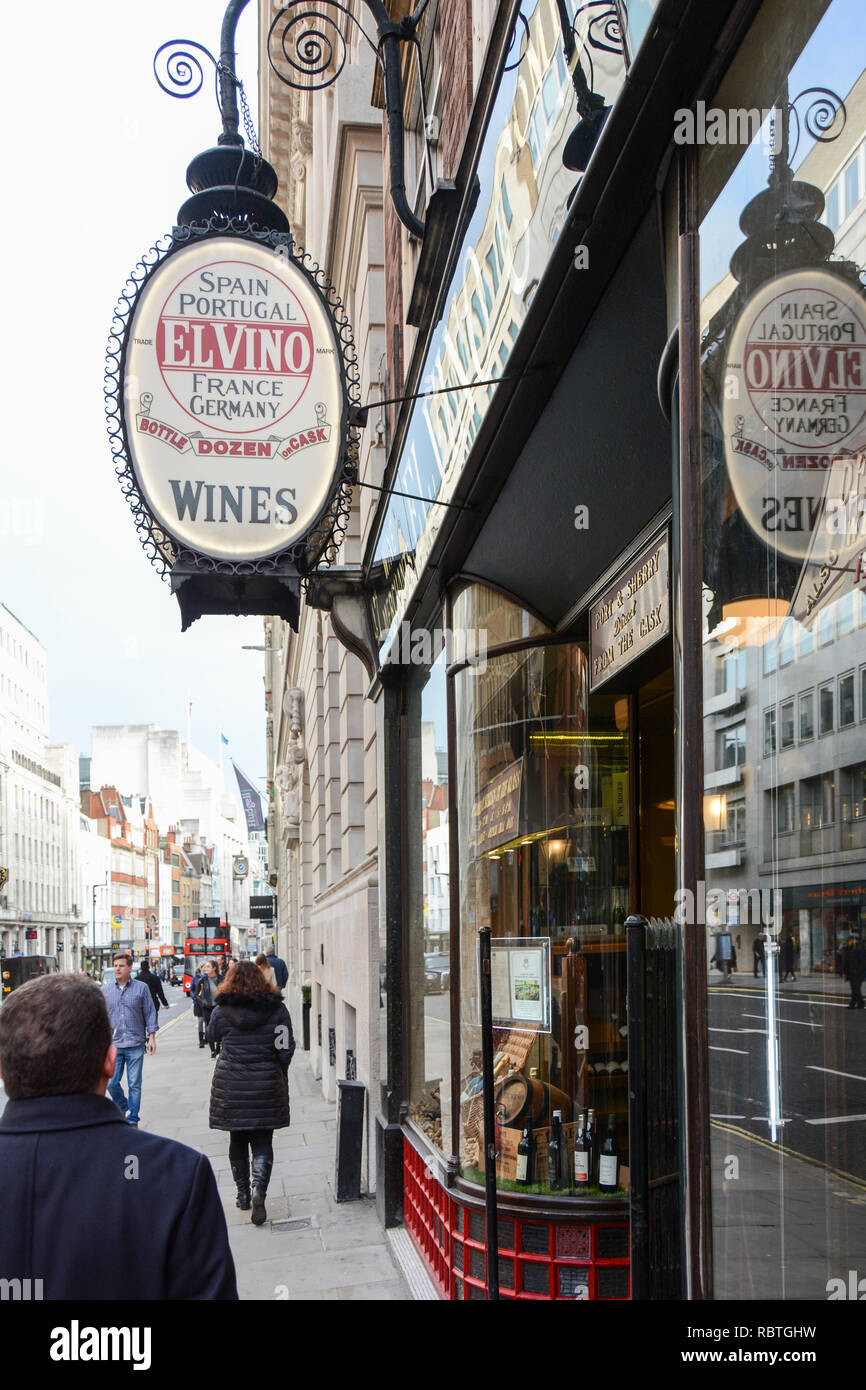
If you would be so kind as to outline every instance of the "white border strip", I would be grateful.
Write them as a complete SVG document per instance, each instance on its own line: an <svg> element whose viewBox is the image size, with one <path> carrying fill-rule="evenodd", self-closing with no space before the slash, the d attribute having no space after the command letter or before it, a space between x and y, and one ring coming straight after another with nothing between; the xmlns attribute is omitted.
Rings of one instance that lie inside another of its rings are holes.
<svg viewBox="0 0 866 1390"><path fill-rule="evenodd" d="M404 1227L387 1229L385 1233L391 1248L391 1252L407 1282L414 1301L440 1301L439 1296L422 1258Z"/></svg>

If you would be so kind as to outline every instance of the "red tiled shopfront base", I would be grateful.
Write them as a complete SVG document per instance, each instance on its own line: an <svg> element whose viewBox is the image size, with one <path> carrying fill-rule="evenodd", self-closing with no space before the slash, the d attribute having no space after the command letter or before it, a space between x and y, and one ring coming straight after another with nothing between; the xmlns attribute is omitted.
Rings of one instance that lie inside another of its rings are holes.
<svg viewBox="0 0 866 1390"><path fill-rule="evenodd" d="M499 1297L529 1300L577 1299L625 1300L629 1298L629 1248L628 1221L575 1219L563 1222L501 1214L499 1220ZM448 1192L431 1172L421 1154L404 1137L404 1221L442 1297L448 1300L484 1300L486 1296L485 1211Z"/></svg>

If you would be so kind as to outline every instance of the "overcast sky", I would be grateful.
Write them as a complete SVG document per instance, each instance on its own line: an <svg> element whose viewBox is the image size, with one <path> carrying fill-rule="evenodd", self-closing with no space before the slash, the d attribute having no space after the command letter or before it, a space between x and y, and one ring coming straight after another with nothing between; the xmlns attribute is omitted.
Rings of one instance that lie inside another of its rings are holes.
<svg viewBox="0 0 866 1390"><path fill-rule="evenodd" d="M185 732L187 696L192 700L192 740L216 762L220 727L230 742L227 750L254 778L265 772L263 654L240 651L242 644L263 643L262 618L201 618L182 636L178 604L143 553L113 469L104 418L103 365L112 312L120 290L140 255L169 230L187 193L184 171L192 156L215 143L221 128L209 64L202 93L190 100L174 100L160 91L152 72L153 53L168 38L190 38L217 52L224 5L221 0L81 0L73 7L16 3L5 12L11 38L2 64L10 131L4 156L5 403L0 510L0 598L47 648L52 739L90 752L90 726L101 723L151 723ZM252 0L240 23L238 69L256 114L256 3Z"/></svg>

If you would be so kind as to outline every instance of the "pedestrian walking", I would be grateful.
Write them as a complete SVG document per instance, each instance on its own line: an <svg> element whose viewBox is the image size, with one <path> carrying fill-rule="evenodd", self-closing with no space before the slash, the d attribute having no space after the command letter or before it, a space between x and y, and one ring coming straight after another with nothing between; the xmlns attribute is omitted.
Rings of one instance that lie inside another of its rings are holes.
<svg viewBox="0 0 866 1390"><path fill-rule="evenodd" d="M202 966L202 974L195 1001L199 1008L199 1016L207 1038L207 1029L217 1002L217 990L219 981L214 963L210 961L205 961ZM215 1059L219 1051L219 1043L210 1042L211 1057Z"/></svg>
<svg viewBox="0 0 866 1390"><path fill-rule="evenodd" d="M731 972L733 961L733 945L730 933L716 933L715 942L717 947L711 961L722 975L723 982L727 983Z"/></svg>
<svg viewBox="0 0 866 1390"><path fill-rule="evenodd" d="M264 954L260 954L256 957L255 964L262 972L272 989L276 991L278 987L274 968L269 964L268 959Z"/></svg>
<svg viewBox="0 0 866 1390"><path fill-rule="evenodd" d="M36 1279L44 1300L119 1300L128 1308L142 1300L238 1300L235 1272L222 1205L209 1160L197 1150L142 1130L131 1136L115 1104L106 1098L106 1088L115 1071L117 1053L103 991L84 976L56 972L28 982L12 993L0 1009L0 1061L7 1101L0 1123L0 1180L4 1209L0 1230L0 1272L5 1282Z"/></svg>
<svg viewBox="0 0 866 1390"><path fill-rule="evenodd" d="M790 973L792 980L796 980L795 969L795 954L794 939L790 930L781 942L780 959L782 981L786 982Z"/></svg>
<svg viewBox="0 0 866 1390"><path fill-rule="evenodd" d="M145 983L130 978L132 965L129 953L115 953L113 961L115 979L101 986L112 1028L112 1040L116 1049L116 1064L113 1076L108 1086L108 1093L121 1110L130 1126L139 1127L143 1061L145 1050L152 1055L156 1050L157 1017L150 991ZM127 1074L128 1100L123 1091L122 1080L124 1068Z"/></svg>
<svg viewBox="0 0 866 1390"><path fill-rule="evenodd" d="M198 1021L198 1043L200 1049L206 1047L205 1025L200 1003L196 999L199 986L203 977L202 964L200 962L193 976L189 992L189 996L193 1006L193 1015Z"/></svg>
<svg viewBox="0 0 866 1390"><path fill-rule="evenodd" d="M268 964L273 968L275 975L277 988L280 990L284 989L288 981L288 970L285 961L272 950L267 956Z"/></svg>
<svg viewBox="0 0 866 1390"><path fill-rule="evenodd" d="M273 989L253 961L242 961L234 965L217 991L217 1002L206 1034L211 1042L221 1044L212 1082L209 1121L210 1128L230 1131L229 1155L232 1174L237 1186L237 1206L241 1211L251 1210L251 1223L261 1226L266 1220L265 1200L273 1164L273 1130L289 1126L290 1115L287 1074L295 1046L290 1016L278 990Z"/></svg>
<svg viewBox="0 0 866 1390"><path fill-rule="evenodd" d="M753 970L754 976L756 979L760 973L765 975L765 948L763 932L759 932L753 942Z"/></svg>
<svg viewBox="0 0 866 1390"><path fill-rule="evenodd" d="M165 996L160 978L150 970L149 961L145 959L139 969L139 980L145 983L150 991L157 1019L160 1007L169 1007L168 1002Z"/></svg>
<svg viewBox="0 0 866 1390"><path fill-rule="evenodd" d="M849 984L851 992L851 1001L848 1006L849 1009L864 1009L864 1002L862 991L862 984L866 971L866 945L852 937L842 954L842 961L843 973Z"/></svg>

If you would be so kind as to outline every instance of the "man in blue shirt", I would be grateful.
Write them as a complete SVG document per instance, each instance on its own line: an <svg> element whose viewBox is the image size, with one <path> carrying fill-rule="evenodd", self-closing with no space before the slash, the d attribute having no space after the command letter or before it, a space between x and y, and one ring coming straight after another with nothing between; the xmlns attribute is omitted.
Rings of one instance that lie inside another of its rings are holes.
<svg viewBox="0 0 866 1390"><path fill-rule="evenodd" d="M145 1048L150 1055L156 1051L155 1034L159 1027L151 994L146 984L130 978L132 963L129 953L117 953L113 961L115 980L102 986L112 1028L112 1040L117 1050L115 1071L108 1088L109 1094L132 1126L138 1127L140 1119L141 1081ZM128 1103L121 1084L124 1067L126 1068L129 1095Z"/></svg>

